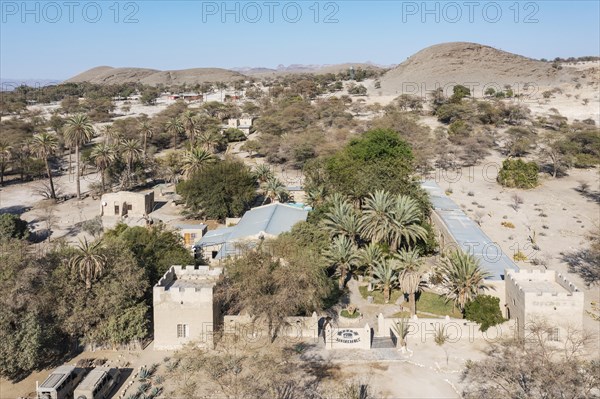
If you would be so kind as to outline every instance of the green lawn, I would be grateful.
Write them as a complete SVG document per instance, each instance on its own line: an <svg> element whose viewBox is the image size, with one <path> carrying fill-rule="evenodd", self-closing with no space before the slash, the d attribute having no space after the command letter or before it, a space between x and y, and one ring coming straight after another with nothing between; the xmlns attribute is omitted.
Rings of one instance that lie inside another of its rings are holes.
<svg viewBox="0 0 600 399"><path fill-rule="evenodd" d="M383 296L383 292L379 290L375 290L369 293L367 286L359 286L359 290L362 296L365 300L369 296L373 296L373 303L378 304L385 304ZM391 295L389 303L394 304L402 293L398 290L394 290Z"/></svg>
<svg viewBox="0 0 600 399"><path fill-rule="evenodd" d="M420 294L416 304L417 312L417 317L431 317L428 313L434 314L440 316L445 316L447 315L454 318L463 318L461 312L457 309L453 310L452 302L445 303L445 297L429 292L425 292L425 291ZM374 304L384 304L383 295L381 291L376 290L369 293L366 286L360 286L359 290L363 298L367 298L370 295L374 297ZM402 293L398 290L394 290L392 293L390 303L395 303ZM409 312L401 311L394 315L394 317L406 317L410 316ZM408 307L408 303L406 302L402 304Z"/></svg>

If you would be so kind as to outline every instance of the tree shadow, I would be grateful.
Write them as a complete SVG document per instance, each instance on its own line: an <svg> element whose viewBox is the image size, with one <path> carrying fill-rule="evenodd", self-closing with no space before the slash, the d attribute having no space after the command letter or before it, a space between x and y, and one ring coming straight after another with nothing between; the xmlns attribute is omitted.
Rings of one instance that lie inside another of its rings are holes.
<svg viewBox="0 0 600 399"><path fill-rule="evenodd" d="M0 214L4 214L7 213L15 215L20 215L29 211L33 208L29 206L15 205L14 206L4 207L5 208L0 208Z"/></svg>
<svg viewBox="0 0 600 399"><path fill-rule="evenodd" d="M589 200L598 204L600 204L600 191L597 191L583 190L579 188L574 188L574 190L581 194L581 195Z"/></svg>
<svg viewBox="0 0 600 399"><path fill-rule="evenodd" d="M562 260L568 264L569 272L578 274L584 281L588 287L597 283L600 282L600 258L597 253L595 253L589 249L582 249L577 251L566 253L562 255Z"/></svg>

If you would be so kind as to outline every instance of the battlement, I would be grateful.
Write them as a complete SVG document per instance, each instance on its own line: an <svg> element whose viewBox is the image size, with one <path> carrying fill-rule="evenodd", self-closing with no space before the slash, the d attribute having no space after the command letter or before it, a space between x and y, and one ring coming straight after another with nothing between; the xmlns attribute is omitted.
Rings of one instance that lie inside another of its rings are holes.
<svg viewBox="0 0 600 399"><path fill-rule="evenodd" d="M176 290L181 292L186 290L199 292L204 288L212 288L216 283L219 277L222 273L222 268L212 268L208 266L178 265L172 265L169 269L153 288L158 291L163 291Z"/></svg>
<svg viewBox="0 0 600 399"><path fill-rule="evenodd" d="M506 270L506 280L511 283L523 294L535 295L539 297L560 298L564 298L571 297L582 293L575 285L566 279L563 275L552 270L526 270L522 269L518 271Z"/></svg>

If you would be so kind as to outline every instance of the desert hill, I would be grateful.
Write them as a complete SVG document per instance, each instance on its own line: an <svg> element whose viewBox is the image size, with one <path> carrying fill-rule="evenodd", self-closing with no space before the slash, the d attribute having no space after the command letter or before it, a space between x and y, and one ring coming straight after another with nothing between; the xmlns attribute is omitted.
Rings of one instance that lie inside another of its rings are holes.
<svg viewBox="0 0 600 399"><path fill-rule="evenodd" d="M567 68L559 69L553 68L551 63L543 62L475 43L459 42L452 42L430 46L414 54L405 61L385 74L381 80L381 91L386 94L398 94L412 91L415 85L431 90L435 89L436 85L441 86L460 84L468 86L478 85L479 90L475 90L475 95L481 95L483 86L492 85L502 89L505 85L511 85L515 91L520 90L527 84L539 87L547 87L554 86L571 81L574 72Z"/></svg>
<svg viewBox="0 0 600 399"><path fill-rule="evenodd" d="M193 84L208 82L230 82L238 80L245 79L245 76L237 72L218 68L198 68L179 70L161 71L153 69L139 68L116 68L105 66L100 66L86 71L65 81L68 82L88 82L96 84L119 84L129 82L137 82L149 85L157 85L161 84L166 85Z"/></svg>

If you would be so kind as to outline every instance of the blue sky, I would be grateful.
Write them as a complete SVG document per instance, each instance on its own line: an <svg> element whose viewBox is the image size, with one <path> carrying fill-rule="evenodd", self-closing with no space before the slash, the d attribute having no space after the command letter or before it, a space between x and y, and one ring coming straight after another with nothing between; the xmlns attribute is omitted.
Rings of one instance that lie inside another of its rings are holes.
<svg viewBox="0 0 600 399"><path fill-rule="evenodd" d="M210 1L67 1L33 1L29 2L0 0L0 78L47 78L64 79L90 68L101 65L177 69L196 67L275 67L280 64L325 64L368 61L385 65L400 63L416 51L433 44L451 41L477 42L534 58L549 58L600 54L600 1L458 1L454 2L390 1L246 1L232 2Z"/></svg>

